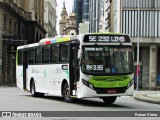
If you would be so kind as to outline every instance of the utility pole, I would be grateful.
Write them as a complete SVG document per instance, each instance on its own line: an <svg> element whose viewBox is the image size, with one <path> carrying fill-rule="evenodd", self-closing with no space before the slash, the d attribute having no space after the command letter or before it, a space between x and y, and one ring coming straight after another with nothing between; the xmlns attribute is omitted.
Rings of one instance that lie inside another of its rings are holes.
<svg viewBox="0 0 160 120"><path fill-rule="evenodd" d="M97 22L96 20L96 24L95 28L96 26L95 32L99 32L99 21L98 21L100 18L99 13L100 15L100 4L99 0L96 0L96 16Z"/></svg>
<svg viewBox="0 0 160 120"><path fill-rule="evenodd" d="M139 19L140 21L139 14L139 10L140 12L139 7L139 0L138 1L138 24L137 22L138 28L137 26L138 31L137 29L138 34L136 35L138 35L137 44L137 65L136 68L137 66L136 71L137 76L136 74L137 78L137 92L139 88L139 76L140 70L139 57L139 41L140 43L139 38L139 21L140 23Z"/></svg>
<svg viewBox="0 0 160 120"><path fill-rule="evenodd" d="M99 20L100 8L100 4L99 0L90 0L89 3L89 12L90 16L89 14L90 18L90 19L89 23L90 21L89 28L90 29L89 32L99 32Z"/></svg>

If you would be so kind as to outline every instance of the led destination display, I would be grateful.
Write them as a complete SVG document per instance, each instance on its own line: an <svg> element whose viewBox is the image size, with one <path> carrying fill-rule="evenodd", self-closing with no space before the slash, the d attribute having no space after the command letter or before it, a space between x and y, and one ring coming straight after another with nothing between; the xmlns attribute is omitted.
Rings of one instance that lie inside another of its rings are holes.
<svg viewBox="0 0 160 120"><path fill-rule="evenodd" d="M106 44L106 42L119 43L129 43L130 41L129 37L125 35L106 35L102 34L104 35L99 34L95 35L97 34L93 35L94 34L90 35L85 35L84 38L84 42L101 42L101 43L105 42Z"/></svg>

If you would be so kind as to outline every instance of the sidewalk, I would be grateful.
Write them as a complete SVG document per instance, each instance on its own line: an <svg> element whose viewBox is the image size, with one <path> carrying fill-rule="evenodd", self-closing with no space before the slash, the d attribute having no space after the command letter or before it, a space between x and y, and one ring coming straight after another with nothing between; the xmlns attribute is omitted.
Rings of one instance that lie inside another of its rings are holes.
<svg viewBox="0 0 160 120"><path fill-rule="evenodd" d="M151 103L160 104L160 91L159 90L157 91L134 91L134 97L133 95L134 99L141 101L147 102Z"/></svg>

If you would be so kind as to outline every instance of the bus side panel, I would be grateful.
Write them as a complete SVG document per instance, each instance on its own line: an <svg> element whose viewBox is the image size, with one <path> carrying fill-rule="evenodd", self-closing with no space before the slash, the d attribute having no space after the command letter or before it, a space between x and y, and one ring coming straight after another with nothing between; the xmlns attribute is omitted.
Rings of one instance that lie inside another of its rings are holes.
<svg viewBox="0 0 160 120"><path fill-rule="evenodd" d="M16 69L16 81L17 87L20 87L18 88L23 89L23 66L17 66Z"/></svg>
<svg viewBox="0 0 160 120"><path fill-rule="evenodd" d="M30 92L30 86L31 80L34 80L35 85L36 89L36 92L43 92L45 89L45 83L43 82L45 82L43 74L45 73L43 73L44 69L43 71L44 67L43 69L44 66L36 65L28 65L28 72L27 76L28 80L27 84L27 88Z"/></svg>
<svg viewBox="0 0 160 120"><path fill-rule="evenodd" d="M62 66L68 66L68 64L53 64L51 65L47 65L46 67L46 71L47 85L46 83L47 91L50 95L51 94L60 96L61 94L61 88L63 80L67 80L68 82L69 77L69 73L68 69L64 69L63 71ZM65 67L68 68L70 67Z"/></svg>
<svg viewBox="0 0 160 120"><path fill-rule="evenodd" d="M63 80L67 80L68 82L69 76L69 71L68 69L64 69L63 71L62 66L65 66L65 68L69 68L69 65L67 64L46 64L42 65L28 65L28 77L27 77L29 81L28 83L27 81L27 87L30 92L30 82L33 77L34 83L35 81L36 92L45 93L61 96L61 88ZM68 83L69 85L69 82Z"/></svg>

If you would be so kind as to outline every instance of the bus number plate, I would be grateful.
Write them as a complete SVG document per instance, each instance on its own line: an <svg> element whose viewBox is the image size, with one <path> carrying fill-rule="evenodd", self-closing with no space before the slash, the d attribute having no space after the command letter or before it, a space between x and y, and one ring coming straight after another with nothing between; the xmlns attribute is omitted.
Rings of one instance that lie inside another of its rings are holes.
<svg viewBox="0 0 160 120"><path fill-rule="evenodd" d="M110 89L112 90L107 90L108 95L109 94L114 94L118 92L114 89Z"/></svg>

